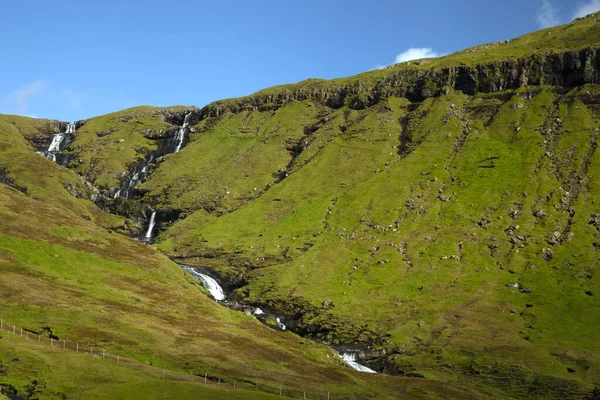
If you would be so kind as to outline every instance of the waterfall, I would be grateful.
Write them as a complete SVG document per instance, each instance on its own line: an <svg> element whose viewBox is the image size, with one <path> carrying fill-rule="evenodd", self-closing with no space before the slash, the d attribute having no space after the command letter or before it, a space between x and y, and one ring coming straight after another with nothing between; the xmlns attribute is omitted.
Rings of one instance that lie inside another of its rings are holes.
<svg viewBox="0 0 600 400"><path fill-rule="evenodd" d="M46 151L38 151L37 153L50 160L63 166L66 166L70 158L68 155L62 155L60 158L60 164L56 154L60 152L65 148L66 148L76 130L76 121L68 124L64 132L53 135L50 145Z"/></svg>
<svg viewBox="0 0 600 400"><path fill-rule="evenodd" d="M155 223L156 211L154 211L151 216L149 223L148 229L145 236L145 239L148 240L152 238L152 232L155 225Z"/></svg>
<svg viewBox="0 0 600 400"><path fill-rule="evenodd" d="M136 187L139 183L139 174L135 168L134 170L129 180L129 181L125 194L125 198L127 199L129 198L130 190ZM120 191L119 194L120 196Z"/></svg>
<svg viewBox="0 0 600 400"><path fill-rule="evenodd" d="M56 162L56 155L47 151L37 151L36 153L54 162Z"/></svg>
<svg viewBox="0 0 600 400"><path fill-rule="evenodd" d="M47 151L50 152L55 152L60 151L60 146L62 142L65 135L65 133L54 134L51 143Z"/></svg>
<svg viewBox="0 0 600 400"><path fill-rule="evenodd" d="M211 294L215 300L220 301L224 300L225 296L224 292L222 288L215 279L205 274L199 272L193 268L186 266L181 266L193 276L201 281L203 285Z"/></svg>
<svg viewBox="0 0 600 400"><path fill-rule="evenodd" d="M53 135L51 143L47 151L50 152L58 152L63 150L67 145L71 135L75 133L76 129L76 123L74 122L68 124L65 132Z"/></svg>
<svg viewBox="0 0 600 400"><path fill-rule="evenodd" d="M357 354L354 352L343 352L340 356L345 363L353 369L360 372L369 373L375 373L377 372L367 367L362 365L357 362Z"/></svg>
<svg viewBox="0 0 600 400"><path fill-rule="evenodd" d="M120 197L121 189L118 189L115 193L113 197L113 199L118 199L116 198Z"/></svg>
<svg viewBox="0 0 600 400"><path fill-rule="evenodd" d="M189 117L191 116L191 112L185 115L183 126L182 124L182 126L178 131L176 136L175 137L177 144L175 148L174 153L178 153L180 150L182 146L185 136L186 131L189 125Z"/></svg>
<svg viewBox="0 0 600 400"><path fill-rule="evenodd" d="M276 320L277 326L283 331L287 330L286 329L286 325L282 323L280 317L277 317Z"/></svg>

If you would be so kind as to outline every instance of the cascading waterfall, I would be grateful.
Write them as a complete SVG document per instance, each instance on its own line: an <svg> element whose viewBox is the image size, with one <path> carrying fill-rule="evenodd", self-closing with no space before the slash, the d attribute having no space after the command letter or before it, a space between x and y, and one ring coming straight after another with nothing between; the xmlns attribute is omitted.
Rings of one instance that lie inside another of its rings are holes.
<svg viewBox="0 0 600 400"><path fill-rule="evenodd" d="M190 113L186 114L183 125L182 126L178 131L176 136L175 137L176 144L175 148L173 152L178 153L182 147L186 132L189 125L189 119L191 115L191 111Z"/></svg>
<svg viewBox="0 0 600 400"><path fill-rule="evenodd" d="M156 211L154 211L153 213L152 211L151 217L149 223L148 229L145 236L145 240L150 240L152 237L152 232L154 228L155 224Z"/></svg>
<svg viewBox="0 0 600 400"><path fill-rule="evenodd" d="M354 352L343 352L340 356L345 363L352 368L357 371L367 373L375 373L377 372L365 366L358 363L357 360L357 354Z"/></svg>
<svg viewBox="0 0 600 400"><path fill-rule="evenodd" d="M220 301L224 300L225 296L224 292L222 288L215 279L205 274L199 272L193 268L186 266L181 266L193 276L202 282L203 286L209 291L215 300Z"/></svg>
<svg viewBox="0 0 600 400"><path fill-rule="evenodd" d="M223 289L215 279L206 274L199 272L194 268L183 264L179 264L181 267L197 279L201 281L203 285L217 301L221 301L225 300L225 295ZM369 373L377 373L377 372L368 367L363 365L358 362L358 352L354 351L345 351L337 355L350 367L358 372ZM266 323L264 319L268 314L263 309L256 307L251 311L249 315L252 315L264 323ZM282 322L282 318L276 316L275 320L278 328L284 331L287 329L286 325Z"/></svg>
<svg viewBox="0 0 600 400"><path fill-rule="evenodd" d="M38 151L37 153L54 162L58 163L56 154L62 151L69 143L72 137L76 130L76 121L68 124L64 132L53 135L51 143L46 151ZM68 160L69 159L65 158L61 164L65 166Z"/></svg>
<svg viewBox="0 0 600 400"><path fill-rule="evenodd" d="M130 194L130 191L136 187L140 183L139 180L139 172L135 168L129 180L128 185L125 194L125 198L128 199ZM120 196L120 190L118 193L119 193Z"/></svg>
<svg viewBox="0 0 600 400"><path fill-rule="evenodd" d="M283 331L287 330L286 329L286 325L282 322L280 317L277 317L276 320L277 326Z"/></svg>

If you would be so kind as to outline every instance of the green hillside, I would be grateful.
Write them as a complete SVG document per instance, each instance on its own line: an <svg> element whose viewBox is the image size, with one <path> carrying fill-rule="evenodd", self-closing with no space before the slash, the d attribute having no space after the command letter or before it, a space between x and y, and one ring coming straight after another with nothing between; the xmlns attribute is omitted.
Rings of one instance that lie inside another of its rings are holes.
<svg viewBox="0 0 600 400"><path fill-rule="evenodd" d="M58 337L105 347L154 366L215 375L301 391L308 383L313 394L337 393L335 398L589 398L600 383L599 314L600 196L600 26L595 15L504 42L479 46L434 60L415 61L332 81L314 80L266 89L248 97L218 101L205 107L135 108L78 122L77 132L65 152L72 157L65 169L34 153L62 128L58 122L0 115L0 292L0 316L35 332L48 325ZM198 388L136 375L116 379L118 372L107 367L104 380L80 389L52 367L57 362L51 352L42 356L20 343L16 349L46 365L44 373L9 368L0 381L23 393L33 378L59 381L44 397L121 398L145 396L144 391L199 396ZM231 307L258 306L284 318L290 333L270 329L252 317L217 304L202 287L173 261L205 268L232 290ZM359 351L361 361L382 374L352 373L328 346ZM189 113L191 123L183 149L175 155L164 150ZM157 213L156 237L150 247L125 236L141 236L147 227L150 209ZM117 193L145 165L149 173L127 199ZM14 357L0 354L3 364Z"/></svg>

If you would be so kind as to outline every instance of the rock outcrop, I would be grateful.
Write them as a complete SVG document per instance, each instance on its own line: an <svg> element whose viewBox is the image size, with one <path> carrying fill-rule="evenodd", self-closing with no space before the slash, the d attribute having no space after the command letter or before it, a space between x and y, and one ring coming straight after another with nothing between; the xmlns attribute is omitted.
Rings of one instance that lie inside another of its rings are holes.
<svg viewBox="0 0 600 400"><path fill-rule="evenodd" d="M347 84L317 80L304 84L286 86L275 92L269 93L259 93L243 98L223 100L211 103L199 111L199 119L219 116L228 112L237 113L247 110L275 110L290 102L308 100L334 108L339 108L346 105L354 109L365 109L391 96L405 97L412 101L421 101L427 98L439 96L454 90L470 95L482 92L486 93L502 91L527 86L536 86L547 85L568 88L589 83L600 84L600 53L598 48L588 48L577 51L551 52L537 54L512 60L482 64L475 66L459 65L445 68L424 70L409 67L379 79L374 83L368 83L364 80L357 80Z"/></svg>

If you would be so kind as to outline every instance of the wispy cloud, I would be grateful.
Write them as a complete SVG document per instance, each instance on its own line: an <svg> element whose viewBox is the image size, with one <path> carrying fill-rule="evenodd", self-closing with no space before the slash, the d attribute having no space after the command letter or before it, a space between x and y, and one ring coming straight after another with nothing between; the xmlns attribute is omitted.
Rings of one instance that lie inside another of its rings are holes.
<svg viewBox="0 0 600 400"><path fill-rule="evenodd" d="M585 3L579 3L576 7L572 17L573 19L577 18L582 17L600 10L600 0L591 0Z"/></svg>
<svg viewBox="0 0 600 400"><path fill-rule="evenodd" d="M54 110L75 111L81 107L87 95L68 89L58 88L49 80L45 79L30 82L22 85L11 92L5 95L0 94L0 113L24 115L43 115L48 114L48 110Z"/></svg>
<svg viewBox="0 0 600 400"><path fill-rule="evenodd" d="M541 6L538 8L536 18L540 28L546 28L558 25L560 22L556 9L551 2L547 0L543 0Z"/></svg>
<svg viewBox="0 0 600 400"><path fill-rule="evenodd" d="M49 83L47 80L38 80L22 86L15 90L11 93L0 98L0 104L2 108L7 109L14 113L21 114L29 113L29 106L32 99L40 95L48 87Z"/></svg>

